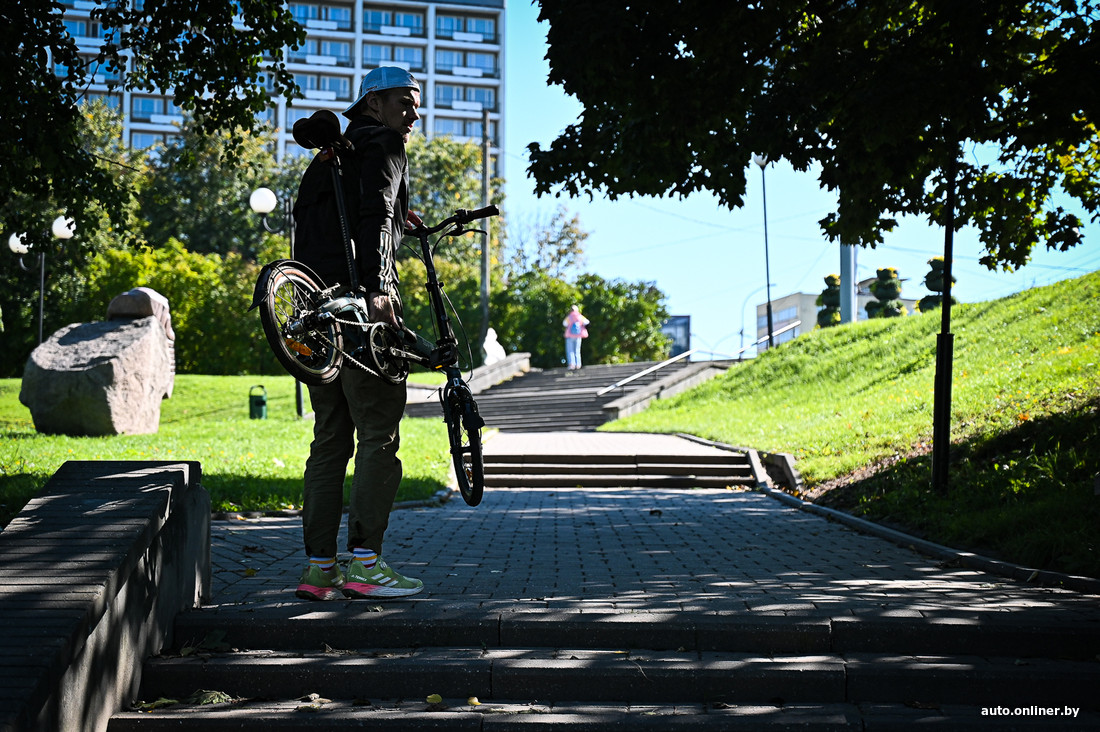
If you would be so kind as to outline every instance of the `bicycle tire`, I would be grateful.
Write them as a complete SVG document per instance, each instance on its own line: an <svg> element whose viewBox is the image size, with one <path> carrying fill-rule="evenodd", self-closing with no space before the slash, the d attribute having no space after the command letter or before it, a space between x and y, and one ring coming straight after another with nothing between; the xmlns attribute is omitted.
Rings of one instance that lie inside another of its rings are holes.
<svg viewBox="0 0 1100 732"><path fill-rule="evenodd" d="M343 336L340 324L334 321L321 324L309 323L322 289L312 276L292 263L286 263L272 268L263 290L260 312L264 333L278 361L294 378L308 385L319 386L333 382L339 374L342 363ZM296 331L291 334L289 325L293 323Z"/></svg>
<svg viewBox="0 0 1100 732"><path fill-rule="evenodd" d="M478 506L482 500L484 488L484 468L481 437L481 427L485 425L478 412L477 406L469 389L464 384L460 387L447 386L442 397L452 460L460 492L465 502L470 506Z"/></svg>

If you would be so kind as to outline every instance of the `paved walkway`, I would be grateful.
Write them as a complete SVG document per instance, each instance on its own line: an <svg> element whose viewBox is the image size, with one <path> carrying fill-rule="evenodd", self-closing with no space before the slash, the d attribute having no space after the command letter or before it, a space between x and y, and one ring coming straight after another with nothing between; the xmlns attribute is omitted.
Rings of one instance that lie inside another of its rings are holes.
<svg viewBox="0 0 1100 732"><path fill-rule="evenodd" d="M771 616L818 617L871 613L881 617L964 616L1017 613L1033 622L1100 621L1098 597L1059 589L1036 587L973 570L948 566L903 547L791 507L765 494L743 490L569 489L517 488L488 490L481 505L470 509L457 495L442 507L394 511L384 554L393 567L425 581L425 591L407 602L488 608L572 608L645 611L749 612ZM300 519L292 517L213 522L213 603L219 613L261 604L303 603L292 596L302 565ZM673 436L558 433L523 434L501 433L486 444L487 454L524 450L531 454L565 451L581 455L612 451L633 454L659 448L681 452L714 449Z"/></svg>

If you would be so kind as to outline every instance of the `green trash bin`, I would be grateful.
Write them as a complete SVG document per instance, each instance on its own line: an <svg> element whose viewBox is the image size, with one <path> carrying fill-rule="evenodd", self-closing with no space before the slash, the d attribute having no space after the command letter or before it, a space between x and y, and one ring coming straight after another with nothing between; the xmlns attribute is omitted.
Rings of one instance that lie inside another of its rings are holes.
<svg viewBox="0 0 1100 732"><path fill-rule="evenodd" d="M261 385L256 385L250 388L249 395L249 413L251 419L266 419L267 415L267 400L266 389ZM260 393L255 393L258 388Z"/></svg>

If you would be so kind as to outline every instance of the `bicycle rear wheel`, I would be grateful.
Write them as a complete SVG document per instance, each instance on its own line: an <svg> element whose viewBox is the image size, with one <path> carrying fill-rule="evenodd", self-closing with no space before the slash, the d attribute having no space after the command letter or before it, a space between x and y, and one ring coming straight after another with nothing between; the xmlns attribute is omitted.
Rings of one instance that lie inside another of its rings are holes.
<svg viewBox="0 0 1100 732"><path fill-rule="evenodd" d="M448 384L442 395L444 417L447 425L451 454L459 489L464 500L469 506L476 506L482 501L484 486L484 469L481 438L481 429L484 424L472 395L464 383L458 387Z"/></svg>
<svg viewBox="0 0 1100 732"><path fill-rule="evenodd" d="M342 362L343 337L339 323L334 320L319 322L316 307L322 287L307 273L291 262L271 268L260 306L261 320L266 337L277 359L293 377L309 385L319 386L330 383L337 378Z"/></svg>

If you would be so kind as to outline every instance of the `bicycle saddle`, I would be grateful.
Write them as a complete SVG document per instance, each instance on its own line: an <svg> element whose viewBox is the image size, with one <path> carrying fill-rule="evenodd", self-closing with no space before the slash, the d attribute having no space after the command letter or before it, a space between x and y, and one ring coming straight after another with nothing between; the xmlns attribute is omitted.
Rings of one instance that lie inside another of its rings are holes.
<svg viewBox="0 0 1100 732"><path fill-rule="evenodd" d="M293 125L292 134L295 141L301 146L307 149L321 148L328 147L339 141L350 148L350 143L342 136L339 119L331 110L323 109L317 111L309 117L297 120Z"/></svg>

